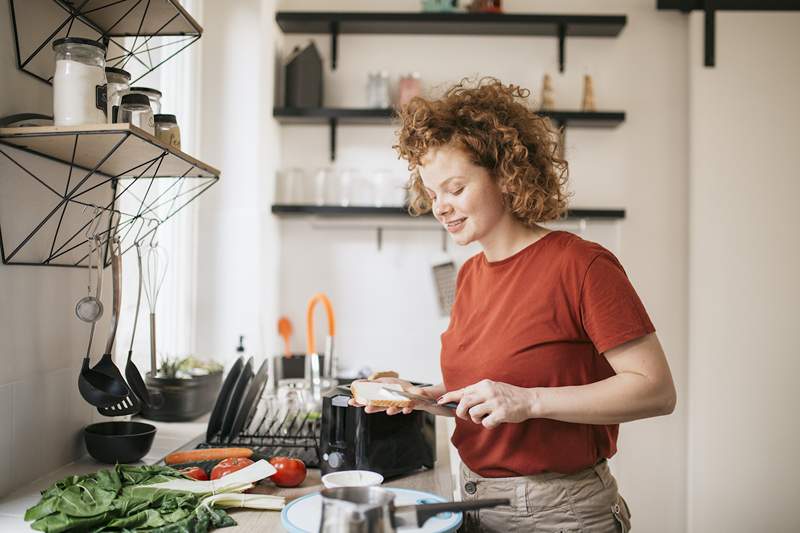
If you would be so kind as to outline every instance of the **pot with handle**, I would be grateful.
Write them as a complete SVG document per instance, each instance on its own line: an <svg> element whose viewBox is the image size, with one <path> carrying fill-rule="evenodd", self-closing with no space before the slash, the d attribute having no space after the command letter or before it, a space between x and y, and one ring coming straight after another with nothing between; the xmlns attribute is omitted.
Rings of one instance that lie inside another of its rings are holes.
<svg viewBox="0 0 800 533"><path fill-rule="evenodd" d="M427 520L442 512L460 512L511 504L508 499L489 499L403 506L395 507L393 493L380 487L345 487L322 490L322 514L319 533L390 533L401 527L414 527L421 528Z"/></svg>

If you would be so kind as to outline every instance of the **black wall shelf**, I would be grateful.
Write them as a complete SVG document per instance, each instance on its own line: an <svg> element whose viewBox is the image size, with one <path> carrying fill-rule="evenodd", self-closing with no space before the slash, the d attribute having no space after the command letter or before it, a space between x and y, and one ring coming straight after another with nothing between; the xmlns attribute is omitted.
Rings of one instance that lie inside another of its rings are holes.
<svg viewBox="0 0 800 533"><path fill-rule="evenodd" d="M559 38L559 70L563 73L565 60L564 43L566 37L597 37L612 38L618 36L627 21L626 15L506 14L388 12L384 13L354 12L283 12L276 13L276 22L284 33L331 34L332 69L336 68L339 34L417 34L462 35L529 36L550 36Z"/></svg>
<svg viewBox="0 0 800 533"><path fill-rule="evenodd" d="M704 66L709 67L715 67L715 11L800 11L800 2L795 0L662 0L657 0L657 10L676 10L687 14L694 10L704 10Z"/></svg>
<svg viewBox="0 0 800 533"><path fill-rule="evenodd" d="M339 206L296 205L280 204L274 204L271 209L272 213L278 216L306 216L311 215L327 217L358 217L379 216L412 218L405 207ZM589 209L577 208L568 210L567 219L625 219L625 209Z"/></svg>
<svg viewBox="0 0 800 533"><path fill-rule="evenodd" d="M328 124L330 128L330 159L334 162L336 155L337 126L341 124L356 125L370 125L391 124L395 114L394 109L350 108L289 108L275 107L272 114L281 124L307 125L317 125ZM625 121L625 112L616 111L587 112L554 110L552 111L539 111L540 114L548 117L559 126L587 128L613 128Z"/></svg>

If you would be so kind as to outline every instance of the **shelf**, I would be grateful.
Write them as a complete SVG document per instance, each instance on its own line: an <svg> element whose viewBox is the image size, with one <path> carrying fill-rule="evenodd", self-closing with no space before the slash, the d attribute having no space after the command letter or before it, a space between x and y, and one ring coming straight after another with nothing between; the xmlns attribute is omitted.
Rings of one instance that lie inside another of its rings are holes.
<svg viewBox="0 0 800 533"><path fill-rule="evenodd" d="M334 162L336 155L337 128L339 124L353 125L370 125L391 124L396 118L394 109L387 108L291 108L275 107L272 114L279 123L290 125L328 125L330 129L330 160ZM625 121L625 112L617 111L587 112L552 110L554 111L539 111L538 113L549 118L559 126L586 128L613 128Z"/></svg>
<svg viewBox="0 0 800 533"><path fill-rule="evenodd" d="M177 0L10 0L18 68L47 83L51 83L55 63L51 41L64 37L82 37L105 43L107 47L107 66L127 69L132 73L132 86L144 76L199 39L203 29L181 6Z"/></svg>
<svg viewBox="0 0 800 533"><path fill-rule="evenodd" d="M218 181L220 171L165 144L144 131L128 124L100 124L80 127L54 127L0 128L0 251L4 264L64 266L86 266L87 248L85 233L95 208L100 209L104 240L114 231L121 237L123 252L154 232L163 223Z"/></svg>
<svg viewBox="0 0 800 533"><path fill-rule="evenodd" d="M715 36L716 30L715 15L716 11L800 11L800 3L796 0L716 0L712 1L708 0L657 0L657 10L676 10L687 14L694 10L704 11L704 66L709 67L715 67Z"/></svg>
<svg viewBox="0 0 800 533"><path fill-rule="evenodd" d="M436 13L392 12L380 13L358 12L289 12L283 11L276 14L276 22L284 33L307 33L311 34L330 33L332 41L332 68L336 68L338 34L424 34L447 35L538 36L550 36L559 38L559 57L560 71L564 71L564 41L566 37L617 37L628 20L625 15L496 14L462 13Z"/></svg>
<svg viewBox="0 0 800 533"><path fill-rule="evenodd" d="M412 218L408 213L407 208L403 207L341 206L293 205L279 204L274 204L271 209L272 213L278 216L296 216L311 215L327 217L369 217L374 216ZM625 219L625 209L569 209L566 219Z"/></svg>

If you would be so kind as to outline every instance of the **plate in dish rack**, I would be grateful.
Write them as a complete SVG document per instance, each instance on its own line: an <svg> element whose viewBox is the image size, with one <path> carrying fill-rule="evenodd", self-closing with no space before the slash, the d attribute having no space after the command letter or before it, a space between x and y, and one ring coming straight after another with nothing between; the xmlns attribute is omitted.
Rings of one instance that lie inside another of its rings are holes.
<svg viewBox="0 0 800 533"><path fill-rule="evenodd" d="M315 533L319 531L322 507L322 498L319 492L315 492L292 501L281 511L281 521L284 528L291 533ZM449 533L456 531L462 522L462 513L453 513L447 512L438 515L428 520L422 528L412 527L401 527L396 530L399 532ZM408 489L383 487L395 494L395 506L424 504L431 503L443 503L447 501L441 497L431 493Z"/></svg>

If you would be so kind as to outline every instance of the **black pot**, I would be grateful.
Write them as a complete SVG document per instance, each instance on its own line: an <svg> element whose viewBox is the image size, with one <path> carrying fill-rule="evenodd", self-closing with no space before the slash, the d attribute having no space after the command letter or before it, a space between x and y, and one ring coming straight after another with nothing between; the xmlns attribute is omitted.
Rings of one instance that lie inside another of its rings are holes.
<svg viewBox="0 0 800 533"><path fill-rule="evenodd" d="M152 402L150 407L143 405L140 415L145 418L158 421L189 421L197 418L211 410L221 385L222 371L187 379L154 377L149 372L146 377L146 383Z"/></svg>
<svg viewBox="0 0 800 533"><path fill-rule="evenodd" d="M112 421L92 424L84 427L84 437L87 449L90 455L98 461L109 464L124 463L129 463L138 461L148 453L152 445L156 431L156 427L146 423L126 421Z"/></svg>

